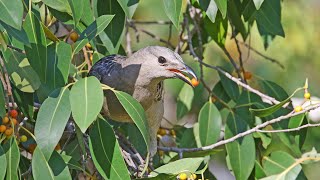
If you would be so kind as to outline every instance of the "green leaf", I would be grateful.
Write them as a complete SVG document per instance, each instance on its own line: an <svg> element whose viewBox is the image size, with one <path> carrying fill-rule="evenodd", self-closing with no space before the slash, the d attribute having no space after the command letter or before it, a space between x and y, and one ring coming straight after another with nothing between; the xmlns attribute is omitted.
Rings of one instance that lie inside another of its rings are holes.
<svg viewBox="0 0 320 180"><path fill-rule="evenodd" d="M255 6L257 10L259 10L261 6L264 1L265 0L253 0Z"/></svg>
<svg viewBox="0 0 320 180"><path fill-rule="evenodd" d="M219 74L220 80L222 84L223 87L230 98L234 101L236 101L238 98L240 94L240 90L237 84L233 81L226 77L224 74L220 73Z"/></svg>
<svg viewBox="0 0 320 180"><path fill-rule="evenodd" d="M142 135L148 149L148 153L149 152L150 142L149 136L150 137L148 129L148 124L144 110L140 103L138 101L128 94L124 92L118 91L114 91L115 94L118 99L123 107L129 115L130 117L134 122L140 131Z"/></svg>
<svg viewBox="0 0 320 180"><path fill-rule="evenodd" d="M19 108L24 115L31 119L33 119L34 100L34 98L33 93L28 93L18 90L20 89L14 88L12 90L15 101L17 104Z"/></svg>
<svg viewBox="0 0 320 180"><path fill-rule="evenodd" d="M212 92L218 97L226 103L228 103L231 99L226 92L223 87L221 81L218 82L218 84L217 82L213 88ZM218 109L222 109L224 106L218 101L214 102L214 103Z"/></svg>
<svg viewBox="0 0 320 180"><path fill-rule="evenodd" d="M290 118L288 126L289 129L293 128L297 128L297 127L301 126L305 118L305 114L299 114L301 115L294 116Z"/></svg>
<svg viewBox="0 0 320 180"><path fill-rule="evenodd" d="M199 0L200 6L206 13L206 14L211 21L212 22L214 23L215 21L218 9L217 4L216 6L215 0Z"/></svg>
<svg viewBox="0 0 320 180"><path fill-rule="evenodd" d="M176 175L182 172L188 171L189 172L193 173L197 170L204 159L202 157L200 158L185 158L172 162L169 163L162 166L161 166L150 173L151 176L156 176L160 174L171 174Z"/></svg>
<svg viewBox="0 0 320 180"><path fill-rule="evenodd" d="M245 39L246 39L249 33L247 29L246 28L247 25L244 23L241 17L242 16L242 12L241 5L239 0L228 0L228 5L227 3L228 9L227 14L228 12L228 18L230 22L231 22L235 29L236 34L240 33L244 40Z"/></svg>
<svg viewBox="0 0 320 180"><path fill-rule="evenodd" d="M209 144L214 144L219 138L221 129L222 119L219 111L216 107L212 102L208 102L201 108L198 119L199 123L199 128L201 145L204 146L211 145Z"/></svg>
<svg viewBox="0 0 320 180"><path fill-rule="evenodd" d="M61 12L65 12L69 14L73 13L72 12L70 6L68 2L68 0L41 0L43 3L52 8L56 10Z"/></svg>
<svg viewBox="0 0 320 180"><path fill-rule="evenodd" d="M238 139L230 143L226 144L226 147L230 162L233 172L236 178L237 179L241 180L248 179L254 166L255 160L255 143L253 138L251 134L246 136ZM247 130L248 128L247 123L241 118L235 114L230 113L227 119L225 130L225 139L231 138L232 137Z"/></svg>
<svg viewBox="0 0 320 180"><path fill-rule="evenodd" d="M5 102L5 96L4 92L5 94L2 83L0 83L0 117L4 117L6 113Z"/></svg>
<svg viewBox="0 0 320 180"><path fill-rule="evenodd" d="M100 112L103 104L103 91L101 87L101 85L98 79L92 76L91 77L87 77L80 80L76 82L73 86L71 90L70 96L70 100L72 112L72 115L76 123L79 127L83 133L84 133L91 124L97 117L97 116Z"/></svg>
<svg viewBox="0 0 320 180"><path fill-rule="evenodd" d="M227 2L229 1L225 0L214 0L216 4L220 11L223 18L224 19L225 19L227 12Z"/></svg>
<svg viewBox="0 0 320 180"><path fill-rule="evenodd" d="M41 25L47 38L54 42L59 42L60 40L52 33L48 27L46 27L41 21Z"/></svg>
<svg viewBox="0 0 320 180"><path fill-rule="evenodd" d="M20 30L21 28L22 21L23 17L23 6L22 1L18 0L14 0L10 1L6 0L0 0L0 20L16 29Z"/></svg>
<svg viewBox="0 0 320 180"><path fill-rule="evenodd" d="M83 24L87 26L91 24L95 19L93 13L93 11L91 7L91 1L87 1L85 0L84 3L83 7L83 11L81 19L81 22L85 23Z"/></svg>
<svg viewBox="0 0 320 180"><path fill-rule="evenodd" d="M26 54L29 62L32 67L38 74L41 82L46 83L46 79L47 71L46 67L47 61L47 44L45 34L40 22L41 22L34 14L31 10L26 16L25 21L23 25L24 29L26 32L29 39L30 45L30 47L26 46L25 47Z"/></svg>
<svg viewBox="0 0 320 180"><path fill-rule="evenodd" d="M255 177L256 179L260 179L266 176L266 175L263 168L257 160L255 160Z"/></svg>
<svg viewBox="0 0 320 180"><path fill-rule="evenodd" d="M128 18L131 19L138 5L139 1L140 0L117 0L120 5Z"/></svg>
<svg viewBox="0 0 320 180"><path fill-rule="evenodd" d="M38 147L40 148L44 156L48 161L55 147L59 141L63 133L65 127L69 118L71 113L71 109L69 99L69 92L68 88L64 87L65 88L58 89L51 93L47 99L42 104L38 114L35 126L35 135Z"/></svg>
<svg viewBox="0 0 320 180"><path fill-rule="evenodd" d="M110 54L117 53L119 48L122 41L123 34L126 20L125 13L122 8L118 1L114 0L92 0L94 14L96 18L101 16L104 15L115 15L109 26L99 35L100 42L101 42ZM104 8L106 4L108 4L108 8Z"/></svg>
<svg viewBox="0 0 320 180"><path fill-rule="evenodd" d="M281 151L277 151L272 153L270 157L264 157L262 163L267 176L270 176L262 179L265 179L263 180L274 179L281 179L285 180L296 179L300 172L302 168L300 164L296 164L296 160L292 156L285 152Z"/></svg>
<svg viewBox="0 0 320 180"><path fill-rule="evenodd" d="M115 16L111 15L104 15L99 17L82 32L79 39L75 44L73 54L74 54L78 52L91 40L105 30L113 18Z"/></svg>
<svg viewBox="0 0 320 180"><path fill-rule="evenodd" d="M189 85L188 84L184 84L182 88L179 93L177 101L177 119L180 119L187 113L191 110L193 98L194 96L194 92L193 88Z"/></svg>
<svg viewBox="0 0 320 180"><path fill-rule="evenodd" d="M163 0L165 12L168 17L173 23L177 30L178 28L179 30L179 25L182 7L182 0Z"/></svg>
<svg viewBox="0 0 320 180"><path fill-rule="evenodd" d="M226 37L227 35L228 23L227 19L222 19L221 15L217 15L217 16L214 23L207 18L204 19L204 27L205 29L213 40L222 48L226 47L225 46Z"/></svg>
<svg viewBox="0 0 320 180"><path fill-rule="evenodd" d="M37 180L42 180L44 179L49 180L55 180L54 175L45 157L39 148L37 147L34 151L32 159L32 174L34 179Z"/></svg>
<svg viewBox="0 0 320 180"><path fill-rule="evenodd" d="M268 116L272 114L276 111L278 110L283 106L290 101L291 101L291 99L295 94L297 92L300 90L302 90L302 88L297 89L291 96L290 96L286 99L282 101L278 104L276 104L272 106L266 108L260 109L250 109L251 112L256 116L260 117L264 117Z"/></svg>
<svg viewBox="0 0 320 180"><path fill-rule="evenodd" d="M12 27L4 23L1 23L0 21L0 25L2 25L6 30L8 34L17 40L21 42L25 45L29 46L30 44L28 38L28 37L24 29L19 30Z"/></svg>
<svg viewBox="0 0 320 180"><path fill-rule="evenodd" d="M68 167L61 156L57 151L54 151L49 161L48 162L49 165L52 170L54 177L55 180L72 180L71 175Z"/></svg>
<svg viewBox="0 0 320 180"><path fill-rule="evenodd" d="M72 16L74 20L74 27L77 27L77 25L79 22L82 16L84 7L84 1L86 0L68 0L68 2L71 8L72 14Z"/></svg>
<svg viewBox="0 0 320 180"><path fill-rule="evenodd" d="M3 149L6 155L7 165L6 170L7 168L6 175L6 179L16 180L20 179L18 177L18 169L20 158L20 153L19 148L16 141L15 137L12 137L3 145Z"/></svg>
<svg viewBox="0 0 320 180"><path fill-rule="evenodd" d="M33 68L30 65L24 54L20 53L9 48L7 48L7 50L3 53L4 55L4 62L7 69L10 77L15 87L19 89L24 92L33 92L38 89L41 83L37 74Z"/></svg>
<svg viewBox="0 0 320 180"><path fill-rule="evenodd" d="M0 179L4 179L4 178L6 174L7 163L6 156L4 149L3 150L2 146L0 146L0 162L1 160L0 167Z"/></svg>
<svg viewBox="0 0 320 180"><path fill-rule="evenodd" d="M98 119L94 124L93 128L90 131L89 142L90 152L92 156L93 161L97 169L104 179L130 179L130 177L125 163L123 159L120 147L113 130L111 126L104 120Z"/></svg>

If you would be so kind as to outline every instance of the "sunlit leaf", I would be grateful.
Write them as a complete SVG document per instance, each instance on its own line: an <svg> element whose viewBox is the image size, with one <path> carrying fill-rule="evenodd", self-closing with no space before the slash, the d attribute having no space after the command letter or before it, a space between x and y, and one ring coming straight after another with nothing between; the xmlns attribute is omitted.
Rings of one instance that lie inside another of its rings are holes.
<svg viewBox="0 0 320 180"><path fill-rule="evenodd" d="M34 150L32 160L32 174L34 179L37 180L44 180L42 179L51 180L55 180L54 175L45 157L39 148L38 147Z"/></svg>
<svg viewBox="0 0 320 180"><path fill-rule="evenodd" d="M194 91L192 87L187 84L184 84L178 96L177 103L177 119L180 119L187 113L191 110L193 98L194 96Z"/></svg>
<svg viewBox="0 0 320 180"><path fill-rule="evenodd" d="M23 17L23 5L22 1L18 0L9 0L11 1L5 0L0 0L0 20L16 29L20 30L21 28L22 21Z"/></svg>
<svg viewBox="0 0 320 180"><path fill-rule="evenodd" d="M77 25L79 22L82 16L84 7L84 1L86 0L68 0L68 2L71 8L72 14L74 21L74 27L77 27Z"/></svg>
<svg viewBox="0 0 320 180"><path fill-rule="evenodd" d="M140 0L118 0L118 2L121 6L126 15L129 19L131 19L138 5L139 1Z"/></svg>
<svg viewBox="0 0 320 180"><path fill-rule="evenodd" d="M48 163L55 177L54 179L57 180L72 180L71 175L68 167L64 161L64 160L58 152L54 151Z"/></svg>
<svg viewBox="0 0 320 180"><path fill-rule="evenodd" d="M164 5L164 9L166 13L166 14L173 23L177 30L178 28L179 30L179 25L182 7L182 0L163 0Z"/></svg>
<svg viewBox="0 0 320 180"><path fill-rule="evenodd" d="M1 160L0 167L0 179L4 179L4 178L6 174L7 162L6 158L6 154L1 145L0 148L0 162Z"/></svg>
<svg viewBox="0 0 320 180"><path fill-rule="evenodd" d="M15 137L11 137L3 146L3 149L6 155L7 166L6 169L7 169L6 174L6 179L9 179L18 180L18 169L20 158L20 153L19 148L16 141Z"/></svg>
<svg viewBox="0 0 320 180"><path fill-rule="evenodd" d="M215 0L199 0L200 6L206 13L206 14L210 20L214 23L215 21L218 10L217 4L216 4Z"/></svg>

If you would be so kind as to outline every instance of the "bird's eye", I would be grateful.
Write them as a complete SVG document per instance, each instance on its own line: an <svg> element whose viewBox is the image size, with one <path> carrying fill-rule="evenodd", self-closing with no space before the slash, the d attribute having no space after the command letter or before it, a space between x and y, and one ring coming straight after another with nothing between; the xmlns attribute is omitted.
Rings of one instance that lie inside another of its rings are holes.
<svg viewBox="0 0 320 180"><path fill-rule="evenodd" d="M158 58L158 62L162 64L165 63L166 63L167 60L162 56L159 56Z"/></svg>

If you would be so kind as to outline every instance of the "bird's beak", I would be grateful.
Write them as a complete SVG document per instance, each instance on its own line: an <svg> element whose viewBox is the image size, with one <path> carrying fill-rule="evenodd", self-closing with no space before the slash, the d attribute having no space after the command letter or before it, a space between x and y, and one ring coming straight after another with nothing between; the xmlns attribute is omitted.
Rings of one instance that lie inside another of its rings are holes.
<svg viewBox="0 0 320 180"><path fill-rule="evenodd" d="M171 71L180 79L182 80L191 86L194 87L194 85L192 83L190 78L183 73L185 73L191 76L197 80L198 80L198 79L195 73L189 66L185 65L185 68L181 69L168 69Z"/></svg>

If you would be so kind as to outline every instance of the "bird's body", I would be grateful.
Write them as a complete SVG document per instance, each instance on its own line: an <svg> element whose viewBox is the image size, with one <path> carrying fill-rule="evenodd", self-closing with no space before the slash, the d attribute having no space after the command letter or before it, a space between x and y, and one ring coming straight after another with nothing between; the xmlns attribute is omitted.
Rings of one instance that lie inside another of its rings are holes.
<svg viewBox="0 0 320 180"><path fill-rule="evenodd" d="M100 82L121 91L123 91L133 96L143 107L145 111L147 119L151 145L150 146L151 155L156 154L157 143L156 138L158 129L164 113L163 98L163 80L176 77L175 73L170 71L171 68L167 69L165 63L160 63L159 59L160 55L169 59L173 59L178 62L173 62L174 66L179 66L172 69L181 68L185 68L182 60L179 55L166 48L157 46L151 46L138 51L128 58L124 56L116 55L110 55L99 60L92 68L89 73L89 76L94 76L98 78ZM105 91L105 98L103 108L103 113L113 120L123 122L132 122L131 119L115 96L112 91Z"/></svg>

